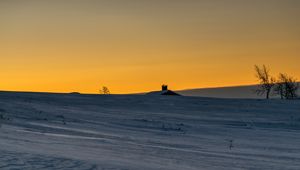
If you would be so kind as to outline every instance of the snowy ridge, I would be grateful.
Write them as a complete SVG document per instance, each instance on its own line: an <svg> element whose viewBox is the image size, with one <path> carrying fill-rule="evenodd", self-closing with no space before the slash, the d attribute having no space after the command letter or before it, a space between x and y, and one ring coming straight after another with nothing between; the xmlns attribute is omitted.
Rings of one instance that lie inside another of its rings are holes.
<svg viewBox="0 0 300 170"><path fill-rule="evenodd" d="M271 100L231 99L219 99L177 96L137 95L85 95L34 93L0 92L0 169L8 170L13 169L77 169L81 170L104 169L154 170L159 169L167 170L252 169L285 169L298 170L300 166L300 100L291 101Z"/></svg>
<svg viewBox="0 0 300 170"><path fill-rule="evenodd" d="M264 96L258 96L255 92L256 89L258 89L258 85L250 85L246 86L240 86L224 87L208 88L190 89L177 91L179 94L187 96L209 97L220 98L227 98L246 99L263 99L266 97ZM280 98L279 96L275 96L273 95L270 97L275 98ZM298 90L298 94L300 97L300 90Z"/></svg>

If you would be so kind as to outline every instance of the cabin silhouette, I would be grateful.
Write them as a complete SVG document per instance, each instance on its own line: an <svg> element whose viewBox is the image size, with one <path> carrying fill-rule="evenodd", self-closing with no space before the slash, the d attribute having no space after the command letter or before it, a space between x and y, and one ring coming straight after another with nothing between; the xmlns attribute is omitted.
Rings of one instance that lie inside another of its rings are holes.
<svg viewBox="0 0 300 170"><path fill-rule="evenodd" d="M160 95L164 95L177 96L181 96L179 94L173 91L168 89L168 85L162 85L161 87L161 91L155 91L148 93L148 94L152 95L150 94L154 95L152 94Z"/></svg>

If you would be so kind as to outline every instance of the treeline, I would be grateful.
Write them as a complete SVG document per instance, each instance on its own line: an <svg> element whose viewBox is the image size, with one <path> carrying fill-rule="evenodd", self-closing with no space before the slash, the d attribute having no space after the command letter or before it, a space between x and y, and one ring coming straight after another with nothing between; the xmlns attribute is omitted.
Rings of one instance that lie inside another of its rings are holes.
<svg viewBox="0 0 300 170"><path fill-rule="evenodd" d="M259 96L265 95L267 100L268 99L269 99L271 95L274 96L280 96L281 99L294 99L298 97L297 95L297 91L299 88L299 84L295 78L289 75L282 73L279 74L277 78L276 78L270 74L270 70L264 65L260 67L256 65L255 66L255 70L257 79L259 80L260 84L259 88L255 91L257 95L261 95Z"/></svg>

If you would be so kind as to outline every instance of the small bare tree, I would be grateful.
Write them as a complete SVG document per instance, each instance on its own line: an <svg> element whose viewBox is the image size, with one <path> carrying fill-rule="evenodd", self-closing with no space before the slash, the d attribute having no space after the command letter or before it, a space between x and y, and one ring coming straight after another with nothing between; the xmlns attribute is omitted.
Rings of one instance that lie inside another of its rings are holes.
<svg viewBox="0 0 300 170"><path fill-rule="evenodd" d="M260 95L266 95L266 99L268 99L270 98L270 94L275 84L275 78L273 78L270 74L270 72L268 68L264 65L261 67L255 65L256 76L260 82L260 86L256 91L257 94Z"/></svg>
<svg viewBox="0 0 300 170"><path fill-rule="evenodd" d="M99 93L100 91L100 94L107 95L111 94L110 93L110 89L109 91L108 87L104 86L100 89Z"/></svg>
<svg viewBox="0 0 300 170"><path fill-rule="evenodd" d="M281 96L281 99L293 99L297 97L297 91L299 88L299 83L297 83L297 80L291 76L290 76L286 74L280 73L279 76L278 81L275 88L275 94L277 94Z"/></svg>

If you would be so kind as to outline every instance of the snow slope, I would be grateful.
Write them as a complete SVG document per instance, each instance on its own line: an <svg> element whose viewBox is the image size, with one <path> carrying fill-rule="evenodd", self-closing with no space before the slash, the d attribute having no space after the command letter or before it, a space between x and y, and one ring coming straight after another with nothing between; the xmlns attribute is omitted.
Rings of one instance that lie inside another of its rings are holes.
<svg viewBox="0 0 300 170"><path fill-rule="evenodd" d="M264 96L258 96L255 92L256 89L258 89L258 85L250 85L246 86L239 86L225 87L209 88L205 88L193 89L183 90L177 91L179 94L187 96L195 96L221 98L227 98L246 99L262 99L266 97ZM278 96L274 96L273 94L272 98L281 98ZM300 95L300 90L298 90L298 94Z"/></svg>
<svg viewBox="0 0 300 170"><path fill-rule="evenodd" d="M113 95L109 96L91 95L65 94L30 93L0 92L0 117L1 121L0 136L0 170L20 169L24 170L39 169L122 170L208 170L249 169L300 170L300 100L290 101L273 100L219 99L192 97L144 95Z"/></svg>
<svg viewBox="0 0 300 170"><path fill-rule="evenodd" d="M225 98L244 98L244 99L248 98L255 99L262 99L265 97L263 96L259 96L255 94L255 90L259 87L256 85L250 85L248 86L241 86L225 87L207 88L191 89L178 91L178 93L188 96L199 96L206 97Z"/></svg>

